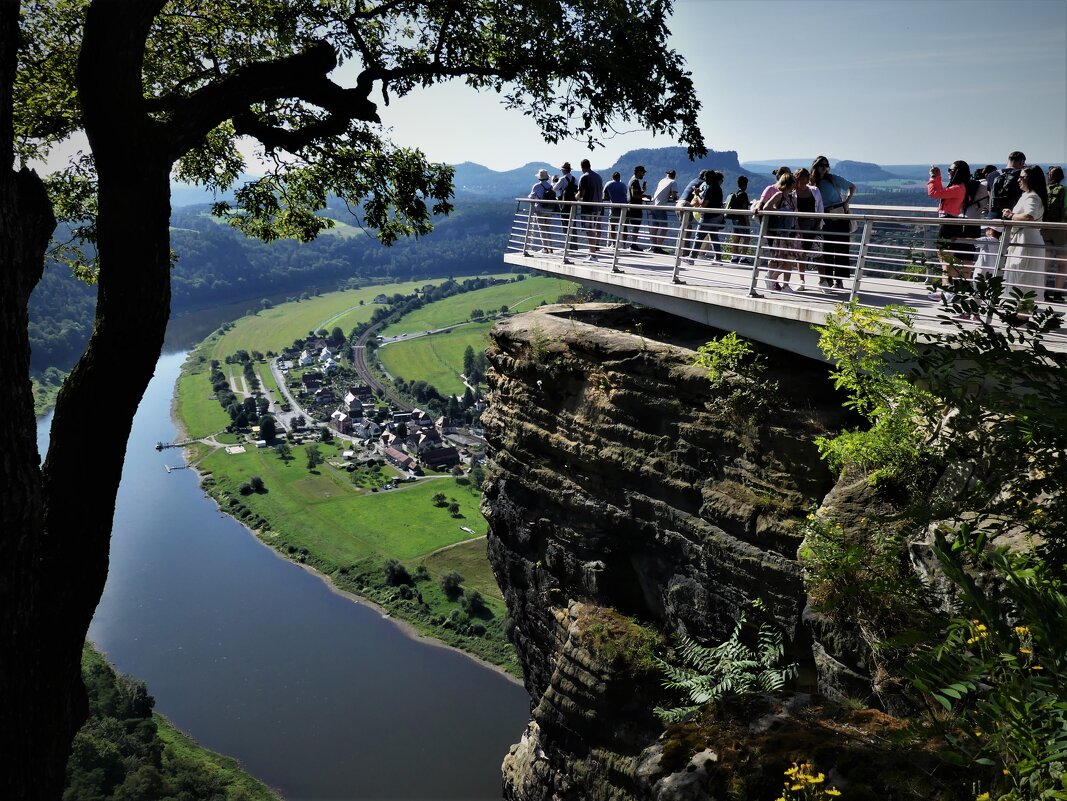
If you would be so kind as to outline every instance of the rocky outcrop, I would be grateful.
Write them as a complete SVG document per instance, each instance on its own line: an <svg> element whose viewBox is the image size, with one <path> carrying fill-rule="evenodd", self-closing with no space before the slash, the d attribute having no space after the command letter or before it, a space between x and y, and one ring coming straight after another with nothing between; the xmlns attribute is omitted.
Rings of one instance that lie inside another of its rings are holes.
<svg viewBox="0 0 1067 801"><path fill-rule="evenodd" d="M726 797L725 763L736 764L738 756L709 733L730 727L711 723L703 735L671 737L651 711L659 703L668 704L652 654L673 634L686 634L707 645L722 642L756 598L787 638L787 653L802 666L800 690L843 696L872 682L862 641L810 612L797 553L806 516L834 489L834 480L819 458L814 438L841 425L841 399L834 395L824 366L768 352L766 377L778 381L778 392L764 413L714 397L705 373L694 365L694 350L719 332L653 312L612 305L549 307L499 323L492 334L489 406L482 419L491 449L490 479L483 496L483 510L489 522L489 556L515 625L513 636L533 703L532 723L503 763L506 799L698 799ZM803 719L775 707L752 713L772 728L825 731L817 713ZM853 502L866 510L864 499L842 490L835 513L845 515Z"/></svg>

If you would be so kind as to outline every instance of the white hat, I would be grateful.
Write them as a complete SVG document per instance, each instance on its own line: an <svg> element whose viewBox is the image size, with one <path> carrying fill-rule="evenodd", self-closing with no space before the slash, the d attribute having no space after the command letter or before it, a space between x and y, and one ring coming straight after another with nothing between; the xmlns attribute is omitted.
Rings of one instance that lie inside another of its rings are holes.
<svg viewBox="0 0 1067 801"><path fill-rule="evenodd" d="M546 169L540 169L536 176L540 180L545 180L549 179L549 174Z"/></svg>

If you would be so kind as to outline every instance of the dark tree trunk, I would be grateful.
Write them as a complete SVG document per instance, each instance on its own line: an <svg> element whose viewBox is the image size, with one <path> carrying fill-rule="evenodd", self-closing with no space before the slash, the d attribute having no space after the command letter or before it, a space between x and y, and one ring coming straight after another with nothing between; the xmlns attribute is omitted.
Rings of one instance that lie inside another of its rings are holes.
<svg viewBox="0 0 1067 801"><path fill-rule="evenodd" d="M82 644L106 578L114 504L132 419L159 356L169 312L169 173L172 157L142 107L141 62L145 38L158 3L122 3L105 0L89 9L78 74L80 97L99 175L98 249L100 268L97 316L90 344L62 390L56 405L47 459L39 469L30 386L26 302L42 271L44 251L55 221L38 177L4 167L0 176L0 369L2 485L0 489L0 746L0 798L53 800L61 797L71 740L88 713L79 669ZM6 110L0 135L7 165L11 160L10 94L18 5L2 2L0 98Z"/></svg>

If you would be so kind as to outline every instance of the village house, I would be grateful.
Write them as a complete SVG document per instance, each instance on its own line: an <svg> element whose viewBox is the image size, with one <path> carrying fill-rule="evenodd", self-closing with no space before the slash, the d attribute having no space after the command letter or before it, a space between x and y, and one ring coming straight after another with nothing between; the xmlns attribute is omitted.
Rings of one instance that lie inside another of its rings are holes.
<svg viewBox="0 0 1067 801"><path fill-rule="evenodd" d="M410 424L414 424L420 428L424 429L433 427L433 418L426 412L418 408L412 410L410 418Z"/></svg>
<svg viewBox="0 0 1067 801"><path fill-rule="evenodd" d="M352 434L357 437L368 440L378 438L381 432L380 426L374 421L368 418L364 417L353 422Z"/></svg>
<svg viewBox="0 0 1067 801"><path fill-rule="evenodd" d="M415 466L415 460L410 456L393 448L386 448L383 454L386 459L392 464L400 469L409 470Z"/></svg>
<svg viewBox="0 0 1067 801"><path fill-rule="evenodd" d="M440 416L434 423L435 430L442 436L456 432L457 428L453 421L447 416Z"/></svg>
<svg viewBox="0 0 1067 801"><path fill-rule="evenodd" d="M324 404L334 403L336 400L335 392L329 387L322 387L314 392L314 398L317 403Z"/></svg>
<svg viewBox="0 0 1067 801"><path fill-rule="evenodd" d="M344 411L338 409L331 414L330 422L330 426L335 430L342 434L350 434L353 429L352 418Z"/></svg>
<svg viewBox="0 0 1067 801"><path fill-rule="evenodd" d="M419 459L423 466L439 470L453 467L459 464L460 460L459 453L456 448L449 446L444 446L428 450L419 454Z"/></svg>
<svg viewBox="0 0 1067 801"><path fill-rule="evenodd" d="M300 365L305 367L311 365L315 363L315 359L308 350L303 350L300 354L298 361Z"/></svg>

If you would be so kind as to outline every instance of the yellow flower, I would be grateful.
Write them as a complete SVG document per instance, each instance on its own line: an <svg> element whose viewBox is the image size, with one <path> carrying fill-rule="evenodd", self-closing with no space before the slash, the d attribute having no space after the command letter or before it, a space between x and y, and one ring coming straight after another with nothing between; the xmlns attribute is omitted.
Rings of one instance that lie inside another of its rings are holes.
<svg viewBox="0 0 1067 801"><path fill-rule="evenodd" d="M841 791L833 787L827 787L824 792L826 796L836 797L842 795Z"/></svg>
<svg viewBox="0 0 1067 801"><path fill-rule="evenodd" d="M1032 653L1033 652L1029 649L1025 648L1020 648L1018 649L1020 654L1028 655Z"/></svg>
<svg viewBox="0 0 1067 801"><path fill-rule="evenodd" d="M1034 670L1044 670L1043 666L1036 664L1035 664L1030 667Z"/></svg>
<svg viewBox="0 0 1067 801"><path fill-rule="evenodd" d="M825 781L825 774L821 773L814 775L807 775L803 777L805 781L812 784L816 784L821 783Z"/></svg>
<svg viewBox="0 0 1067 801"><path fill-rule="evenodd" d="M791 768L784 771L784 775L791 777L795 776L799 770L798 764L793 763Z"/></svg>
<svg viewBox="0 0 1067 801"><path fill-rule="evenodd" d="M1017 634L1022 635L1029 633L1030 629L1026 626L1017 626L1013 628Z"/></svg>
<svg viewBox="0 0 1067 801"><path fill-rule="evenodd" d="M795 784L793 785L788 788L792 791L798 791L804 789L804 785L802 784Z"/></svg>
<svg viewBox="0 0 1067 801"><path fill-rule="evenodd" d="M990 795L988 792L984 792L976 797L975 801L990 801Z"/></svg>

